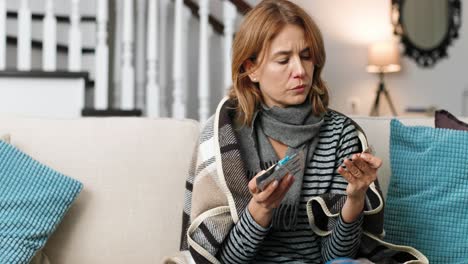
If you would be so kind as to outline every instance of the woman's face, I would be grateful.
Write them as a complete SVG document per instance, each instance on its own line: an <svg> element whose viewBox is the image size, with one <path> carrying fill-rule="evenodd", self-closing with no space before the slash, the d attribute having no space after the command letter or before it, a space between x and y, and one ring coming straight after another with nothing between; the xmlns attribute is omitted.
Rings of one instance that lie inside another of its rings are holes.
<svg viewBox="0 0 468 264"><path fill-rule="evenodd" d="M310 48L307 44L304 38L304 31L301 27L294 25L286 25L272 41L268 51L266 51L265 58L263 62L256 71L249 75L253 82L258 82L263 98L265 104L270 107L274 106L283 107L300 104L306 100L311 89L313 78L314 64L312 60Z"/></svg>

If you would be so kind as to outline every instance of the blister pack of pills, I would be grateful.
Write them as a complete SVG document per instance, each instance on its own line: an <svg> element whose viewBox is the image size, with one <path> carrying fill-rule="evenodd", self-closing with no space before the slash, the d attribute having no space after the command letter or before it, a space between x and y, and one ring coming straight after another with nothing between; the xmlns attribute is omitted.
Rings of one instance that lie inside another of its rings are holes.
<svg viewBox="0 0 468 264"><path fill-rule="evenodd" d="M304 168L305 164L305 156L304 151L300 151L296 153L289 156L286 156L277 163L271 167L263 174L257 177L256 181L257 183L257 188L262 191L268 186L268 184L275 180L279 181L285 176L289 173L295 176L298 172L303 173Z"/></svg>

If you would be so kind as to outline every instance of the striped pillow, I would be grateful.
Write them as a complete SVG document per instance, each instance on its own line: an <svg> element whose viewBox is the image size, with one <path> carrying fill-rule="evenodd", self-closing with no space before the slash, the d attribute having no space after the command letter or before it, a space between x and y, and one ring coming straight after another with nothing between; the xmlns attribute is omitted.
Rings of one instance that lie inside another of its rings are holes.
<svg viewBox="0 0 468 264"><path fill-rule="evenodd" d="M60 222L66 212L81 190L82 184L42 164L13 146L8 144L4 141L0 141L0 263L28 263L39 249L41 249Z"/></svg>

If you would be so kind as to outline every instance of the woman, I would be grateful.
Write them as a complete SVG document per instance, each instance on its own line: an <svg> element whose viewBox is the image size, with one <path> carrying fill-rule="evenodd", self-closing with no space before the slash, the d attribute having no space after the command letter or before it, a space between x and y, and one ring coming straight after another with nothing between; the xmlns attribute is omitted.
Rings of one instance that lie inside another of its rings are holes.
<svg viewBox="0 0 468 264"><path fill-rule="evenodd" d="M298 5L282 0L264 0L247 14L235 38L233 49L232 73L233 85L228 98L221 102L214 117L209 120L203 130L191 173L187 183L186 206L184 210L184 232L182 239L182 249L190 248L192 255L197 262L228 263L277 263L281 262L320 263L339 257L355 257L361 244L363 216L366 196L370 185L376 180L377 170L382 164L381 160L362 150L356 127L350 119L328 108L328 92L321 75L325 62L325 53L321 33L311 18ZM328 235L322 237L311 229L311 215L307 213L307 207L312 198L320 196L334 197L339 194L339 216L332 226ZM305 158L301 162L299 171L286 175L279 181L273 181L261 192L257 186L257 177L283 157L301 152ZM186 237L185 231L190 223Z"/></svg>

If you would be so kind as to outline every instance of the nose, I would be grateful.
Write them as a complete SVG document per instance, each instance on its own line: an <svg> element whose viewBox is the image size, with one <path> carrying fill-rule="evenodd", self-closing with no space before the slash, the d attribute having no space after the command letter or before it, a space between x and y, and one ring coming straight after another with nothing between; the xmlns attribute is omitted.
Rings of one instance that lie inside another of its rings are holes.
<svg viewBox="0 0 468 264"><path fill-rule="evenodd" d="M297 79L301 79L304 77L305 73L305 69L302 63L304 62L300 59L302 58L295 58L293 64L293 68L292 75L293 73L293 78Z"/></svg>

